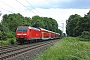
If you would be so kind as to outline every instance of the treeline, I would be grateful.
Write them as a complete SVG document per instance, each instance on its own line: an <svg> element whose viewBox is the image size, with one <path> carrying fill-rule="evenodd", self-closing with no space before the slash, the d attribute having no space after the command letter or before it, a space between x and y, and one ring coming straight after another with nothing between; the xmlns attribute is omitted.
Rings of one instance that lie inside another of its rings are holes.
<svg viewBox="0 0 90 60"><path fill-rule="evenodd" d="M68 36L72 36L75 37L79 36L85 38L90 39L90 11L85 15L83 16L85 17L81 17L81 16L77 14L73 15L72 14L66 22L66 32Z"/></svg>
<svg viewBox="0 0 90 60"><path fill-rule="evenodd" d="M14 14L16 13L12 14L6 14L4 15L2 20L0 24L0 37L1 39L0 40L7 40L7 38L11 38L15 37L15 32L17 27L20 26L27 25L38 28L39 27L46 29L51 31L56 32L61 34L62 33L60 29L58 29L58 24L56 20L55 19L46 17L34 16L31 18L29 17L25 17L18 13L19 14Z"/></svg>

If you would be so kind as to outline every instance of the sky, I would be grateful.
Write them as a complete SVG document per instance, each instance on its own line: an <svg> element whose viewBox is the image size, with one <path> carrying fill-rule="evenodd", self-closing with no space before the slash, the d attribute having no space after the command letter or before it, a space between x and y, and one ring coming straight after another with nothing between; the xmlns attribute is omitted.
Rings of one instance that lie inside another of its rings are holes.
<svg viewBox="0 0 90 60"><path fill-rule="evenodd" d="M59 26L58 28L64 31L62 32L65 32L66 28L65 29L66 26L66 21L69 17L71 15L77 14L83 17L87 12L88 14L88 12L90 9L90 0L0 0L0 13L2 13L1 17L0 15L0 20L1 20L3 15L6 14L19 13L24 16L27 17L31 17L37 15L41 16L42 17L48 17L52 18L56 20Z"/></svg>

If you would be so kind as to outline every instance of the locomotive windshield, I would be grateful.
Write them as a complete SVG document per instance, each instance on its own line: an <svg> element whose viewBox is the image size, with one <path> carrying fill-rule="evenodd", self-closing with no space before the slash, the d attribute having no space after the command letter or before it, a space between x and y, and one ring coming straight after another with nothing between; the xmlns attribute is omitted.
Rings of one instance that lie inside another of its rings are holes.
<svg viewBox="0 0 90 60"><path fill-rule="evenodd" d="M27 27L18 27L17 31L20 32L27 32Z"/></svg>

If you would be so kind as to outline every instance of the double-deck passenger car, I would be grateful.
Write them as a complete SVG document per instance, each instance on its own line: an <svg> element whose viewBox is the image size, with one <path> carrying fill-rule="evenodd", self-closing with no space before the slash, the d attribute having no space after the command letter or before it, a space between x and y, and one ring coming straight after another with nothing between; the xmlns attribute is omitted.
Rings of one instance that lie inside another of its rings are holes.
<svg viewBox="0 0 90 60"><path fill-rule="evenodd" d="M18 26L16 30L16 40L21 43L24 43L25 41L29 42L33 41L46 40L55 39L60 37L60 34L58 33L53 32L42 28L36 28L28 26Z"/></svg>

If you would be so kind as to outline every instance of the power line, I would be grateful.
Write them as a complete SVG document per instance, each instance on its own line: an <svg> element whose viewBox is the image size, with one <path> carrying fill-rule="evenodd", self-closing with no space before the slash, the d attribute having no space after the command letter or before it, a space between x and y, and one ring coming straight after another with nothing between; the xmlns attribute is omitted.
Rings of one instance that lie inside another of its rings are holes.
<svg viewBox="0 0 90 60"><path fill-rule="evenodd" d="M0 0L2 3L15 10L19 12L19 11L12 7Z"/></svg>
<svg viewBox="0 0 90 60"><path fill-rule="evenodd" d="M28 0L26 0L36 11L41 14L38 10L36 10L37 9L33 6L32 6L31 2L30 4Z"/></svg>
<svg viewBox="0 0 90 60"><path fill-rule="evenodd" d="M28 8L24 5L18 1L16 0L17 2L25 7L29 10L33 12L35 15L36 13L32 11L32 10Z"/></svg>
<svg viewBox="0 0 90 60"><path fill-rule="evenodd" d="M0 7L2 9L11 13L14 13L10 11Z"/></svg>

